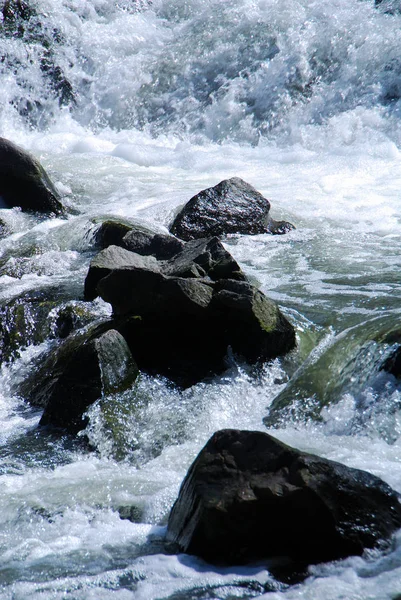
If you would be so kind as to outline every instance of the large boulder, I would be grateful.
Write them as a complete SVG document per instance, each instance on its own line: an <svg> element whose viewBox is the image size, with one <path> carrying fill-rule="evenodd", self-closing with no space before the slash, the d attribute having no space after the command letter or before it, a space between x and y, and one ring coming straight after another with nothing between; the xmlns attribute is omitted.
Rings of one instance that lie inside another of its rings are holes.
<svg viewBox="0 0 401 600"><path fill-rule="evenodd" d="M295 227L286 221L275 221L270 216L270 202L254 188L240 178L235 177L230 179L222 181L215 186L204 190L189 200L175 218L170 228L170 232L181 239L186 240L237 233L242 234L260 234L264 233L283 234Z"/></svg>
<svg viewBox="0 0 401 600"><path fill-rule="evenodd" d="M87 421L83 415L89 407L104 394L124 391L132 385L139 373L138 369L125 340L118 332L111 328L111 323L108 322L88 328L66 339L42 361L40 365L20 387L20 394L31 404L45 409L39 424L61 428L74 433L85 427Z"/></svg>
<svg viewBox="0 0 401 600"><path fill-rule="evenodd" d="M21 148L5 138L0 138L0 199L4 207L19 207L24 211L30 211L51 214L62 214L64 210L58 193L39 161Z"/></svg>
<svg viewBox="0 0 401 600"><path fill-rule="evenodd" d="M214 282L209 279L170 277L163 274L133 267L125 267L115 270L98 282L97 288L103 300L112 304L114 317L120 320L116 326L126 339L140 368L152 373L159 373L184 386L190 385L209 375L221 372L227 367L226 357L229 346L238 355L252 362L269 360L284 354L295 346L295 333L293 327L283 315L275 303L247 282L232 280L221 280Z"/></svg>
<svg viewBox="0 0 401 600"><path fill-rule="evenodd" d="M246 280L245 276L238 264L228 252L216 237L191 241L184 245L171 236L173 241L179 244L174 253L168 260L159 259L160 255L165 256L172 252L152 253L148 252L150 246L145 247L133 245L138 251L128 250L118 245L110 245L105 248L91 261L84 287L84 296L86 300L92 300L98 295L97 286L98 282L112 271L124 267L133 267L137 270L145 270L163 274L171 277L192 278L203 278L208 277L213 280L224 278ZM138 231L132 230L136 240ZM126 240L126 235L122 241Z"/></svg>
<svg viewBox="0 0 401 600"><path fill-rule="evenodd" d="M253 431L223 430L215 433L198 455L186 475L168 521L167 538L178 550L198 556L209 562L217 564L242 564L280 557L295 564L310 564L339 559L352 555L361 555L365 548L378 547L401 526L401 507L398 494L379 478L366 472L289 447L266 433Z"/></svg>
<svg viewBox="0 0 401 600"><path fill-rule="evenodd" d="M85 299L92 300L98 295L112 306L116 329L124 336L141 370L154 374L160 374L185 387L226 369L229 347L238 355L252 362L270 360L291 350L295 344L295 331L274 303L249 283L237 263L216 237L187 242L170 260L158 260L152 255L144 256L117 246L110 246L102 251L92 260L85 283Z"/></svg>

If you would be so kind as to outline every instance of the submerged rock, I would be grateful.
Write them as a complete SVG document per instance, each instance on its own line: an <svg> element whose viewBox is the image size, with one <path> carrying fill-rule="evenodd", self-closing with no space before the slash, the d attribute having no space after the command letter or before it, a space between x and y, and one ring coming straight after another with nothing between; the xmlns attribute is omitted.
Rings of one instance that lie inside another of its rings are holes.
<svg viewBox="0 0 401 600"><path fill-rule="evenodd" d="M86 426L86 421L83 416L88 407L104 394L123 391L131 386L137 377L139 372L124 338L116 331L111 329L112 323L106 322L70 337L49 354L39 367L22 385L20 390L24 398L33 405L45 408L39 425L49 425L67 430L75 433Z"/></svg>
<svg viewBox="0 0 401 600"><path fill-rule="evenodd" d="M19 207L24 211L30 211L44 213L62 214L64 210L58 193L39 161L24 150L5 138L0 138L0 199L6 207Z"/></svg>
<svg viewBox="0 0 401 600"><path fill-rule="evenodd" d="M290 447L263 432L251 431L223 430L215 433L198 455L186 475L168 521L167 540L181 551L198 556L209 562L217 564L243 564L253 561L265 561L279 557L291 561L294 565L324 562L362 554L364 549L379 546L401 527L401 507L398 494L376 476Z"/></svg>
<svg viewBox="0 0 401 600"><path fill-rule="evenodd" d="M184 240L189 240L212 236L219 236L236 233L243 234L260 234L264 233L283 234L295 227L286 221L275 221L270 216L270 202L254 188L240 178L235 177L228 180L223 180L217 185L202 191L191 199L187 203L175 218L170 228L171 233Z"/></svg>

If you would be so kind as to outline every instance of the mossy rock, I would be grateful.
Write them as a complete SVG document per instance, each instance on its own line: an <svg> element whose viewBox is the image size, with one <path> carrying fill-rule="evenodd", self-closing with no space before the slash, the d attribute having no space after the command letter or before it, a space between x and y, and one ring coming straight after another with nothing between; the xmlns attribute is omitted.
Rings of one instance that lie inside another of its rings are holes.
<svg viewBox="0 0 401 600"><path fill-rule="evenodd" d="M60 428L74 433L84 428L88 422L84 414L89 407L103 395L121 392L132 386L139 372L123 336L113 329L111 321L105 321L86 328L69 337L50 351L45 359L41 359L38 366L19 387L20 394L32 405L45 408L39 424Z"/></svg>

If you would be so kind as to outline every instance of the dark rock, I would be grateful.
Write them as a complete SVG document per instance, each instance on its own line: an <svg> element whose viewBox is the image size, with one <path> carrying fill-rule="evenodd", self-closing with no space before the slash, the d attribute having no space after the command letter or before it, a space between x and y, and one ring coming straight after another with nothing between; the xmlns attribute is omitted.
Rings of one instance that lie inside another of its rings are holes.
<svg viewBox="0 0 401 600"><path fill-rule="evenodd" d="M124 237L133 227L125 222L109 219L102 223L95 233L94 238L95 245L100 248L104 249L112 245L123 247L122 242Z"/></svg>
<svg viewBox="0 0 401 600"><path fill-rule="evenodd" d="M281 234L295 228L290 223L273 221L270 216L270 202L265 198L253 187L239 178L224 180L214 187L203 190L188 202L175 218L170 228L170 232L179 238L186 240L237 233L244 234L259 234L264 233Z"/></svg>
<svg viewBox="0 0 401 600"><path fill-rule="evenodd" d="M208 238L210 239L194 240L184 245L180 242L180 250L169 260L157 260L155 256L147 253L144 255L112 245L107 247L92 260L85 282L84 291L85 300L93 300L98 294L97 286L99 281L114 270L132 266L136 270L145 270L163 274L171 277L188 278L201 278L208 277L213 280L224 278L243 280L247 279L238 264L226 250L217 238Z"/></svg>
<svg viewBox="0 0 401 600"><path fill-rule="evenodd" d="M151 255L160 260L168 260L181 251L184 245L183 242L171 235L159 234L146 227L126 221L118 220L114 218L104 221L95 233L94 237L95 245L103 249L111 245L119 246L143 256Z"/></svg>
<svg viewBox="0 0 401 600"><path fill-rule="evenodd" d="M182 250L176 254L172 259L163 265L163 273L170 276L183 277L209 277L213 280L224 279L234 279L245 280L246 278L238 264L224 247L217 237L203 239L190 241L186 243Z"/></svg>
<svg viewBox="0 0 401 600"><path fill-rule="evenodd" d="M292 326L275 303L249 283L244 281L222 280L216 283L213 299L212 309L216 316L216 323L221 322L224 329L226 344L232 347L235 352L252 362L260 360L269 360L287 353L295 346L295 332Z"/></svg>
<svg viewBox="0 0 401 600"><path fill-rule="evenodd" d="M220 373L227 367L226 357L230 348L238 355L252 362L269 360L290 351L295 346L295 331L275 304L248 282L240 267L216 237L188 242L171 260L158 260L153 256L143 256L116 246L110 246L102 251L92 260L85 283L85 298L91 300L98 295L112 306L116 329L124 336L141 370L154 374L160 374L185 387L213 374Z"/></svg>
<svg viewBox="0 0 401 600"><path fill-rule="evenodd" d="M111 328L111 323L107 322L70 337L61 343L40 365L20 387L21 394L32 405L45 408L39 425L49 425L75 432L85 427L87 421L82 417L88 407L104 394L123 391L132 385L138 374L138 369L123 337L116 331Z"/></svg>
<svg viewBox="0 0 401 600"><path fill-rule="evenodd" d="M133 267L139 269L152 270L156 272L160 272L160 265L153 256L143 257L118 246L109 246L102 251L91 261L88 273L85 281L84 290L84 296L85 300L92 300L98 296L97 287L99 281L114 270L126 267Z"/></svg>
<svg viewBox="0 0 401 600"><path fill-rule="evenodd" d="M0 138L0 195L1 199L7 207L19 207L24 211L31 211L45 213L63 214L64 210L57 192L44 169L38 161L24 150L4 138Z"/></svg>
<svg viewBox="0 0 401 600"><path fill-rule="evenodd" d="M98 287L101 297L112 305L115 317L125 317L117 327L127 340L133 354L140 368L149 372L163 374L183 386L190 385L211 374L222 372L227 366L225 359L229 346L236 353L250 361L269 360L290 351L295 345L294 329L281 313L276 304L246 282L231 280L212 281L204 279L185 279L133 268L126 267L112 272L98 282ZM130 319L134 314L141 318Z"/></svg>
<svg viewBox="0 0 401 600"><path fill-rule="evenodd" d="M114 316L140 315L142 318L147 317L160 320L179 318L184 315L195 316L199 317L204 314L211 301L213 290L209 281L174 277L169 278L159 272L145 269L140 266L128 266L118 269L114 269L110 274L99 281L97 288L102 299L112 304Z"/></svg>
<svg viewBox="0 0 401 600"><path fill-rule="evenodd" d="M265 433L247 431L223 430L215 433L197 457L187 473L168 521L167 540L181 551L198 556L209 562L217 564L242 564L280 557L294 561L294 565L319 563L362 554L365 548L382 547L396 529L401 528L401 507L398 494L379 478L368 473L291 448Z"/></svg>
<svg viewBox="0 0 401 600"><path fill-rule="evenodd" d="M173 236L155 233L146 230L137 226L135 226L127 233L123 239L122 245L127 249L142 255L151 255L160 260L168 260L181 251L183 247L183 243Z"/></svg>

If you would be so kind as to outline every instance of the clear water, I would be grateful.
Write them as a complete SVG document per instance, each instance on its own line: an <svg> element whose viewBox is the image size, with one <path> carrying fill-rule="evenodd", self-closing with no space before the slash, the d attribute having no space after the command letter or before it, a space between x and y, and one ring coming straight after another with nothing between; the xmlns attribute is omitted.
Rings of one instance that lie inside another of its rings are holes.
<svg viewBox="0 0 401 600"><path fill-rule="evenodd" d="M290 444L377 474L401 493L401 388L395 379L377 371L377 364L393 347L382 338L398 329L401 310L401 152L401 108L400 7L393 1L392 14L368 1L222 0L118 0L32 0L36 13L22 37L3 27L0 36L0 133L32 151L42 162L74 214L67 219L38 221L15 210L0 210L12 233L0 242L0 296L2 304L41 289L56 300L50 324L59 304L82 298L84 280L93 251L89 240L97 219L110 215L139 220L165 231L177 208L198 191L231 176L240 176L272 200L272 216L292 221L298 228L285 236L232 236L225 244L247 273L280 306L297 329L298 351L265 367L261 374L235 362L225 375L180 393L164 381L143 377L134 391L109 399L109 412L100 405L92 407L87 434L97 451L88 454L81 440L55 437L35 429L41 415L14 395L15 382L24 377L52 341L23 346L14 361L0 368L0 597L9 600L85 599L162 600L257 598L282 599L394 599L401 595L401 537L396 537L391 554L374 554L311 568L307 581L289 588L277 583L263 567L217 569L193 557L165 555L163 545L166 520L188 466L214 430L226 427L266 430L263 420L275 398L288 399L289 410L271 433ZM58 90L49 71L40 67L47 47L47 59L70 83L71 94ZM88 307L92 315L107 316L111 307L97 300ZM319 421L309 418L319 402ZM134 522L120 518L130 510Z"/></svg>

